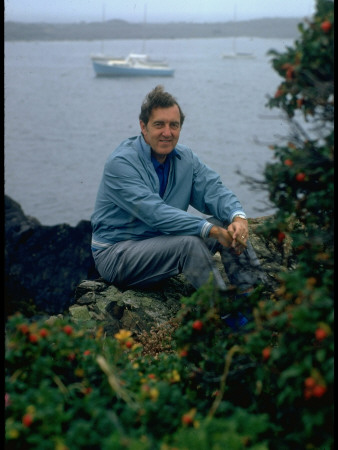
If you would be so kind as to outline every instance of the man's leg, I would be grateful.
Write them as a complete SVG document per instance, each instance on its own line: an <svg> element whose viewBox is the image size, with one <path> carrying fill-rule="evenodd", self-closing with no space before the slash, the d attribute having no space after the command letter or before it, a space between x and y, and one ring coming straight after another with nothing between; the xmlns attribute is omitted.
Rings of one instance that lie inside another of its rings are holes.
<svg viewBox="0 0 338 450"><path fill-rule="evenodd" d="M213 260L212 256L203 239L195 236L160 236L139 241L122 241L104 250L93 253L97 270L104 279L121 287L142 287L179 274L183 273L189 282L197 289L207 282L212 272L216 284L219 289L226 289L226 286Z"/></svg>

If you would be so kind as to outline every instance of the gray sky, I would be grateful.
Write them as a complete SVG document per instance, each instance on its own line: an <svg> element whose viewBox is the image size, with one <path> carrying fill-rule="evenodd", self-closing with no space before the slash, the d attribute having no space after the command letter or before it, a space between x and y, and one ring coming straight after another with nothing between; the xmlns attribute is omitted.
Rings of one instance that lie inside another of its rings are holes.
<svg viewBox="0 0 338 450"><path fill-rule="evenodd" d="M218 22L233 20L236 15L236 20L244 20L257 18L290 17L302 18L314 15L316 0L165 0L57 0L5 0L5 21L38 22L42 21L55 23L60 22L86 22L116 19L121 19L130 22L141 22L146 18L147 22L177 22L181 21L194 22Z"/></svg>

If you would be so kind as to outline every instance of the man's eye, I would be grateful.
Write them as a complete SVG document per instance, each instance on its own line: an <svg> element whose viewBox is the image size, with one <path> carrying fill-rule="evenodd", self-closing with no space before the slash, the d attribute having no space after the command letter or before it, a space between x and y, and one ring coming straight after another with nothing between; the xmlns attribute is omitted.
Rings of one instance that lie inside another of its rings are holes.
<svg viewBox="0 0 338 450"><path fill-rule="evenodd" d="M180 128L179 127L179 123L178 123L174 122L176 123L171 123L171 128L176 129Z"/></svg>
<svg viewBox="0 0 338 450"><path fill-rule="evenodd" d="M163 127L164 124L161 122L158 122L154 123L154 125L156 128L160 128Z"/></svg>

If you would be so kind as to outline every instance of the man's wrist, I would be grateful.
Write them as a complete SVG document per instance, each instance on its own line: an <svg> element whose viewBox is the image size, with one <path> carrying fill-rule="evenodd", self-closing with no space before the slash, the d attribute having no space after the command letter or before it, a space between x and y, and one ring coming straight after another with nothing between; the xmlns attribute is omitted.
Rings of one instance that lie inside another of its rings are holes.
<svg viewBox="0 0 338 450"><path fill-rule="evenodd" d="M234 219L238 218L242 219L247 220L247 216L243 213L239 213L237 214L236 214L233 216L232 221L234 221Z"/></svg>

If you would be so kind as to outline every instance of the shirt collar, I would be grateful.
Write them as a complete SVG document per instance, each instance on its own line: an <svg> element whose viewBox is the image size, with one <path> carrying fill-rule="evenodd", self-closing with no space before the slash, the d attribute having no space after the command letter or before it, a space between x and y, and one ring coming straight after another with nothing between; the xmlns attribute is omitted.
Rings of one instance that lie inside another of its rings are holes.
<svg viewBox="0 0 338 450"><path fill-rule="evenodd" d="M151 154L151 160L155 168L156 169L161 166L165 166L165 165L170 163L171 158L177 154L175 147L172 152L169 154L168 154L166 159L164 163L163 164L159 163L155 157Z"/></svg>

